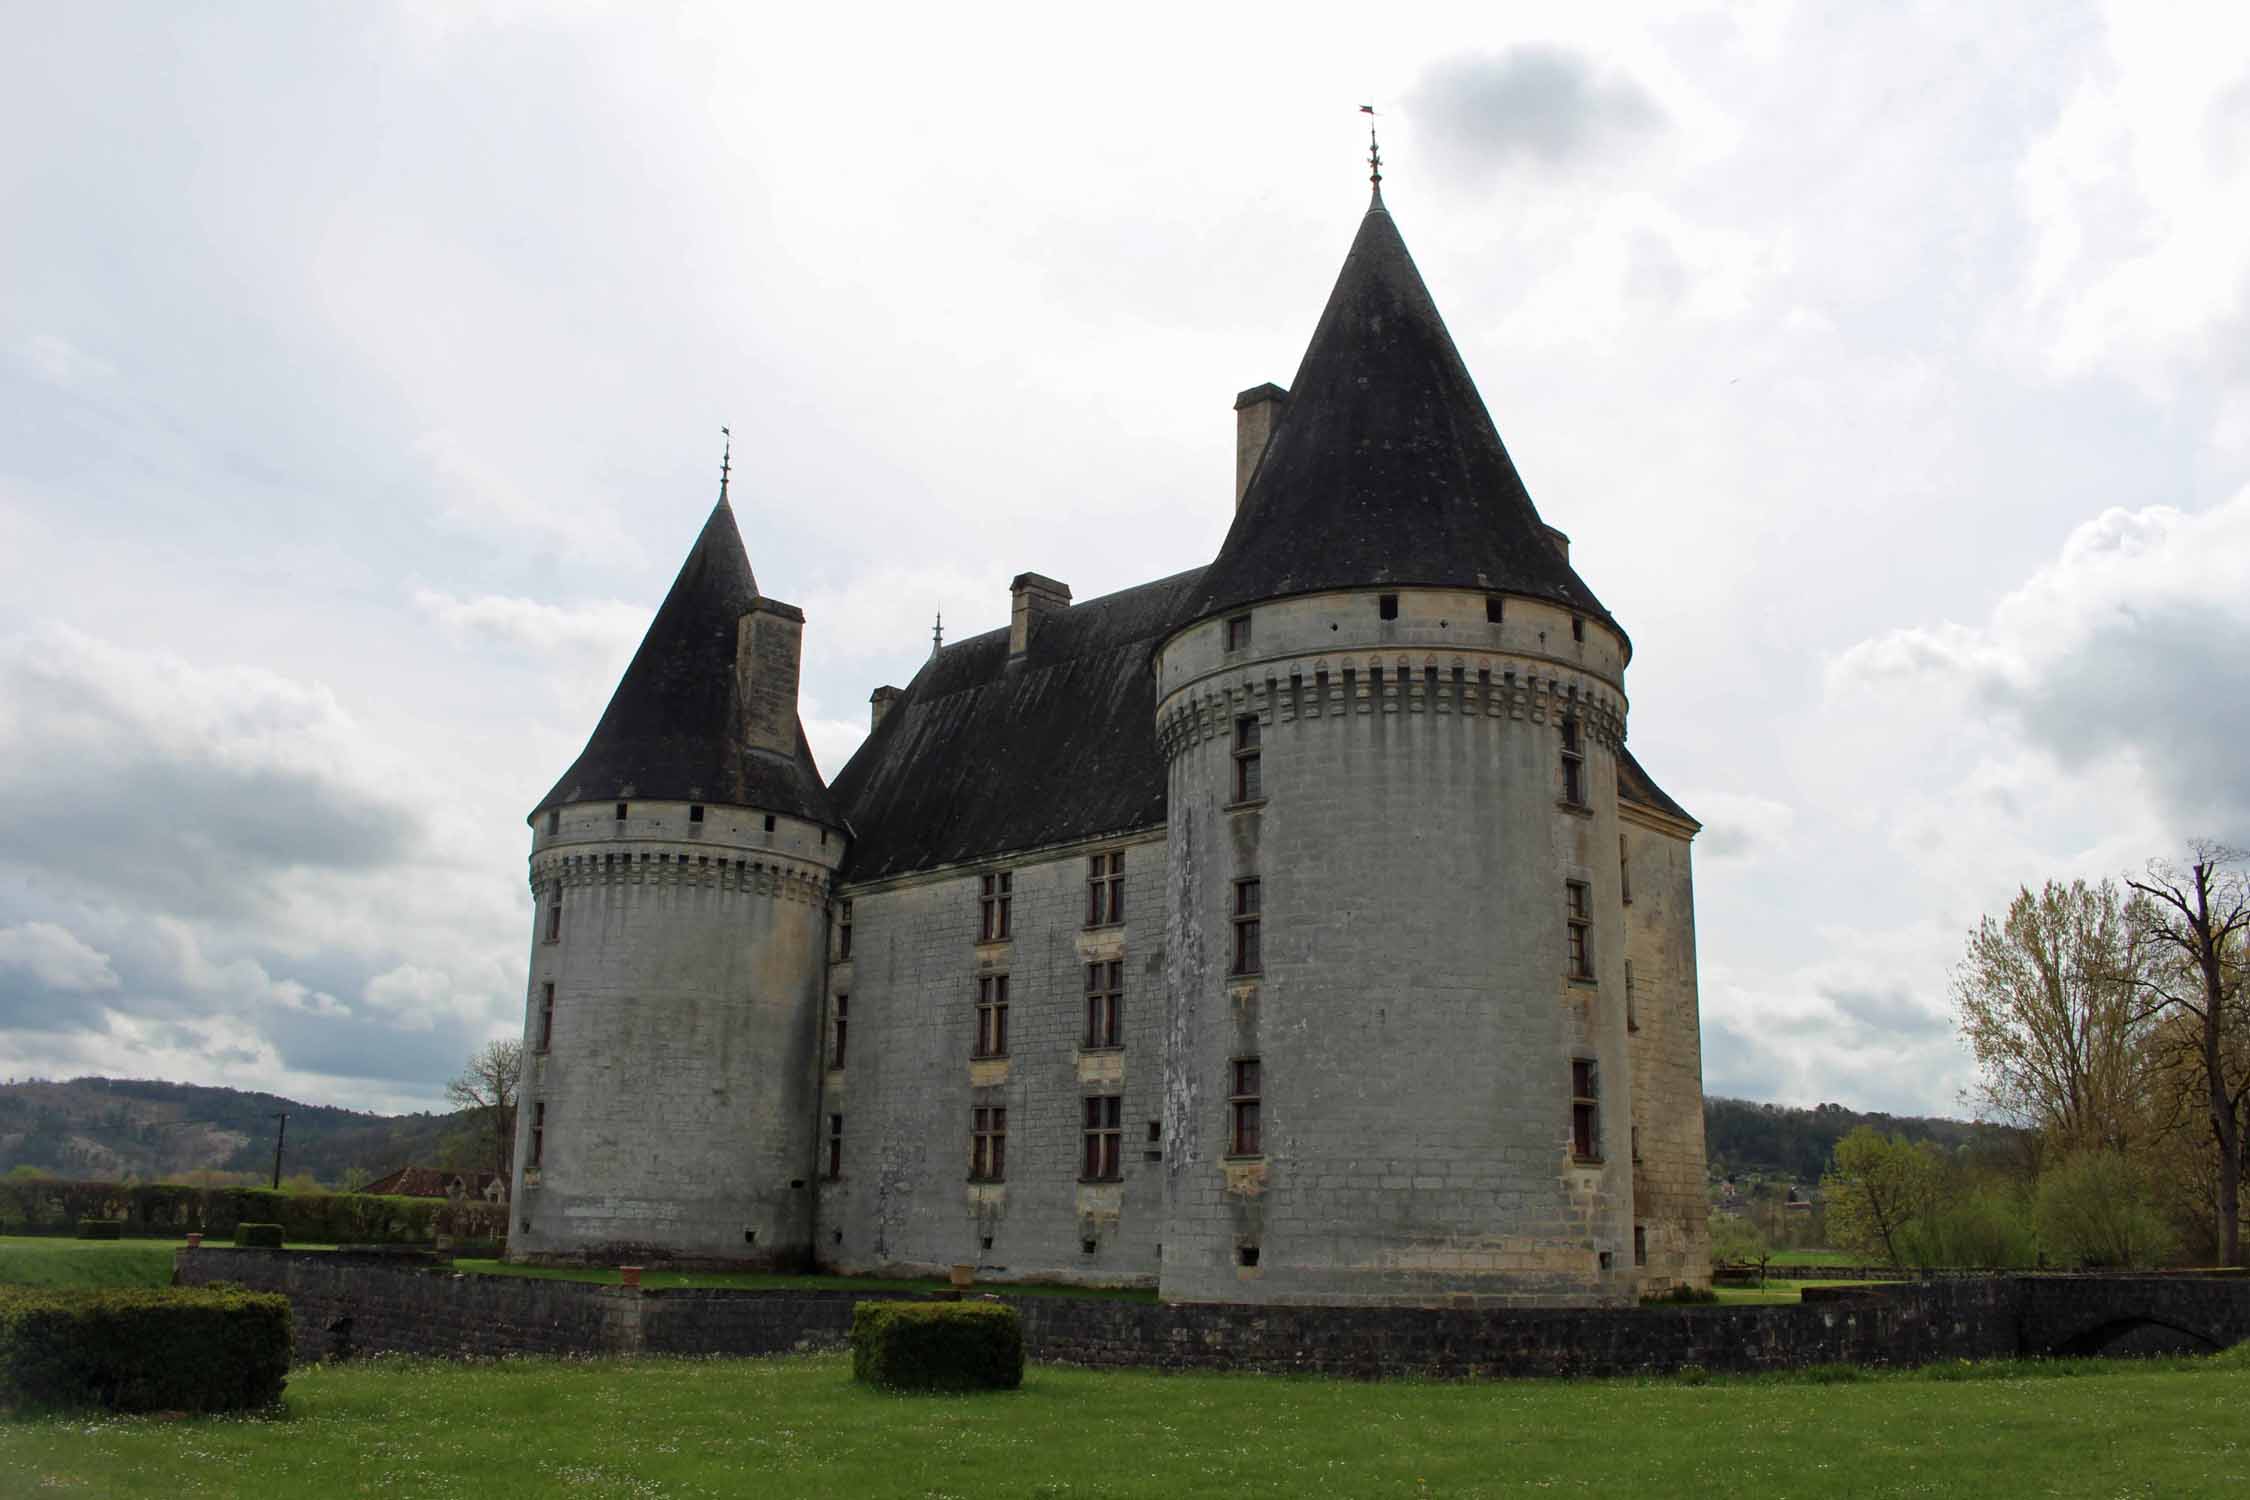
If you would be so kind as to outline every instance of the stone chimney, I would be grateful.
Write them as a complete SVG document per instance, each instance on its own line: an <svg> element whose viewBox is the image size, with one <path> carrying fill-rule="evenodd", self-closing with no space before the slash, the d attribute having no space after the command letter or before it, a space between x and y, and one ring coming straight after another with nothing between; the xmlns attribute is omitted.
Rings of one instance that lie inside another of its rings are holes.
<svg viewBox="0 0 2250 1500"><path fill-rule="evenodd" d="M1011 583L1012 605L1010 640L1010 661L1020 660L1024 657L1041 622L1048 616L1069 608L1071 593L1067 585L1039 574L1027 572L1017 576Z"/></svg>
<svg viewBox="0 0 2250 1500"><path fill-rule="evenodd" d="M871 709L870 732L878 728L901 695L901 690L895 686L883 685L874 690L870 698Z"/></svg>
<svg viewBox="0 0 2250 1500"><path fill-rule="evenodd" d="M762 597L738 621L736 676L745 745L794 756L798 734L798 689L804 616L797 607Z"/></svg>
<svg viewBox="0 0 2250 1500"><path fill-rule="evenodd" d="M1553 526L1542 523L1545 534L1567 565L1570 555L1570 538L1564 533Z"/></svg>
<svg viewBox="0 0 2250 1500"><path fill-rule="evenodd" d="M1287 399L1286 390L1269 382L1240 393L1236 399L1237 437L1235 504L1238 509L1254 475Z"/></svg>

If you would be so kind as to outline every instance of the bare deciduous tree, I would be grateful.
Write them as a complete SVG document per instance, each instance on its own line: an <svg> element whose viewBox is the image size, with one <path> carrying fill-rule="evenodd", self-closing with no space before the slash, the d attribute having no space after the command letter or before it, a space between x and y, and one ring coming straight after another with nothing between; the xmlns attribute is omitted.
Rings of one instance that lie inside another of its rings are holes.
<svg viewBox="0 0 2250 1500"><path fill-rule="evenodd" d="M2243 1107L2250 1090L2250 1071L2239 1066L2240 1038L2250 1019L2245 1013L2244 944L2250 941L2250 883L2239 868L2241 853L2214 843L2198 842L2186 871L2166 862L2152 862L2145 878L2126 882L2142 898L2133 907L2133 921L2153 960L2137 980L2144 996L2143 1014L2153 1018L2168 1012L2189 1018L2185 1033L2192 1076L2199 1085L2216 1153L2215 1207L2220 1258L2225 1265L2240 1265L2240 1194L2243 1163Z"/></svg>
<svg viewBox="0 0 2250 1500"><path fill-rule="evenodd" d="M494 1040L472 1055L464 1072L447 1083L447 1098L458 1107L477 1113L490 1133L494 1168L504 1178L511 1176L516 1122L516 1100L523 1059L522 1043L515 1040Z"/></svg>
<svg viewBox="0 0 2250 1500"><path fill-rule="evenodd" d="M1979 1065L1980 1081L1968 1097L1982 1115L2038 1131L2064 1152L2100 1147L2118 1151L2138 1143L2145 1131L2143 1071L2149 1065L2143 1039L2152 1026L2134 982L2143 961L2143 947L2119 889L2108 880L2092 886L2081 880L2066 886L2050 881L2036 894L2022 887L2001 920L1986 916L1972 936L1952 982L1961 1031Z"/></svg>

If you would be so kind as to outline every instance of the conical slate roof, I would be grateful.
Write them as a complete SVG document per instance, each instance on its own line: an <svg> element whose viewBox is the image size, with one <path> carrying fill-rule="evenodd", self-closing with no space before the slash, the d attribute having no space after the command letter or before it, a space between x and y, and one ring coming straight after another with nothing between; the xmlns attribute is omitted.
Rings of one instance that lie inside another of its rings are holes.
<svg viewBox="0 0 2250 1500"><path fill-rule="evenodd" d="M642 799L748 806L841 827L800 726L793 758L746 746L736 676L737 622L761 597L724 488L718 501L645 635L585 749L532 814L573 803Z"/></svg>
<svg viewBox="0 0 2250 1500"><path fill-rule="evenodd" d="M1541 598L1608 620L1607 612L1553 545L1379 192L1362 223L1297 373L1268 448L1185 623L1264 599L1338 588L1417 585L1515 593Z"/></svg>

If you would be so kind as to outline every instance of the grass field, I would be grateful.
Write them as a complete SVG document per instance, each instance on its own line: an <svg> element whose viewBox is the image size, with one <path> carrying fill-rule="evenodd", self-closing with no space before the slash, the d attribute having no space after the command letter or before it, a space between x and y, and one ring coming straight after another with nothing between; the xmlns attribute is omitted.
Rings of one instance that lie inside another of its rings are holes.
<svg viewBox="0 0 2250 1500"><path fill-rule="evenodd" d="M1811 1372L1795 1378L1372 1384L1278 1377L1097 1373L1035 1365L1020 1393L967 1397L884 1397L852 1384L841 1356L741 1361L371 1363L292 1375L284 1416L246 1419L73 1418L0 1420L0 1475L18 1475L19 1492L108 1495L519 1497L796 1496L880 1497L1489 1496L1552 1490L1599 1496L2208 1495L2250 1492L2250 1450L2239 1416L2250 1395L2250 1362L2227 1355L2199 1363L1948 1366L1934 1373Z"/></svg>
<svg viewBox="0 0 2250 1500"><path fill-rule="evenodd" d="M1870 1264L1870 1257L1841 1251L1822 1249L1791 1249L1774 1251L1770 1258L1770 1264L1778 1266L1846 1266L1857 1267Z"/></svg>
<svg viewBox="0 0 2250 1500"><path fill-rule="evenodd" d="M151 1287L169 1285L174 1253L184 1240L130 1240L103 1241L48 1237L0 1236L0 1283L39 1286Z"/></svg>

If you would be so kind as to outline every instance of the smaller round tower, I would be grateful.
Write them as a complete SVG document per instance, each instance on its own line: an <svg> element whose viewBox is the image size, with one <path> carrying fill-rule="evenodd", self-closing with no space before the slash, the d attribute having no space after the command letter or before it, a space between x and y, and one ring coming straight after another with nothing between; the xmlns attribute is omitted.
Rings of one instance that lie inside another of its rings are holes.
<svg viewBox="0 0 2250 1500"><path fill-rule="evenodd" d="M818 1064L816 1040L830 885L845 852L845 836L803 736L796 710L803 614L759 594L722 484L721 496L583 753L531 815L534 910L509 1257L526 1261L632 1260L795 1268L811 1259Z"/></svg>

